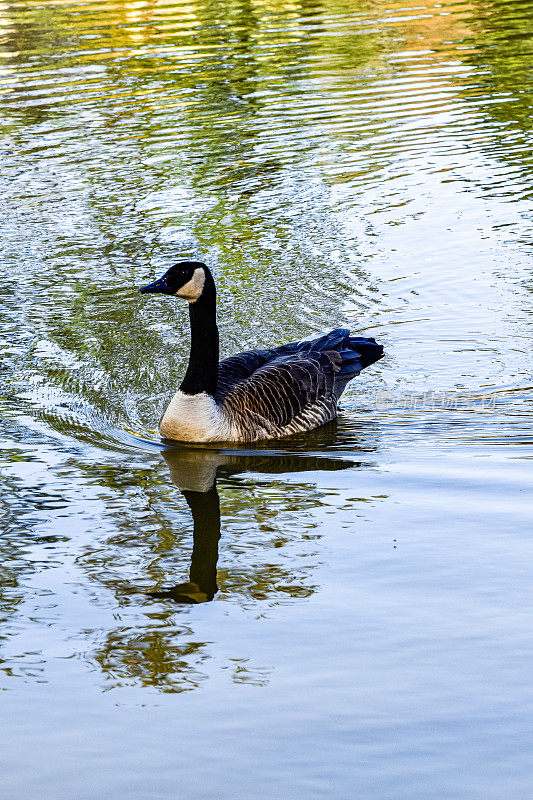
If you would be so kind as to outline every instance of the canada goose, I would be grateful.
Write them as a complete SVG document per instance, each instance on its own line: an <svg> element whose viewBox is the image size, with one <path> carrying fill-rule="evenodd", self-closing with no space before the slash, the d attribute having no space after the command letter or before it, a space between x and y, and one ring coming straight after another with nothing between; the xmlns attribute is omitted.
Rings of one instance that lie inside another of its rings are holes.
<svg viewBox="0 0 533 800"><path fill-rule="evenodd" d="M160 419L159 428L162 437L187 442L211 442L220 441L249 442L282 437L311 430L333 419L337 413L337 403L347 383L364 368L383 356L383 347L370 338L351 337L348 330L336 329L316 339L290 343L276 348L244 352L219 362L219 336L216 321L216 288L211 272L204 263L187 261L175 264L158 280L140 289L140 293L160 293L183 298L189 302L191 345L188 367L183 381Z"/></svg>

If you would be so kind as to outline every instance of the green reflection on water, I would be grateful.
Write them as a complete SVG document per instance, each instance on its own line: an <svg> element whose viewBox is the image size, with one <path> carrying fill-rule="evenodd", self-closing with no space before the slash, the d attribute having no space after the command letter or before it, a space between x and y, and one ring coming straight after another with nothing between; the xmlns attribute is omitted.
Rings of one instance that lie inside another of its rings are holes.
<svg viewBox="0 0 533 800"><path fill-rule="evenodd" d="M396 361L381 365L347 397L348 412L372 413L373 392L385 378L393 387L410 378L454 384L472 377L473 384L512 383L517 372L482 371L473 353L490 350L482 335L464 342L442 310L454 305L463 319L464 284L456 284L457 253L443 252L438 281L422 259L427 238L445 243L446 201L439 207L429 189L462 179L470 152L493 159L496 167L472 178L489 199L497 192L518 203L529 192L531 81L526 71L531 20L524 2L443 3L431 6L333 1L329 2L98 3L71 6L9 3L2 8L4 84L2 199L5 220L1 268L2 397L7 437L4 522L8 536L1 539L6 628L25 608L27 581L72 559L78 569L64 578L103 605L143 609L124 627L106 618L84 633L78 650L98 663L113 686L135 681L164 688L197 686L210 647L180 620L191 610L171 604L170 599L276 603L308 597L317 590L312 567L301 567L303 553L313 561L314 514L324 498L312 482L287 485L284 473L372 464L383 429L346 426L342 437L293 444L308 457L245 456L219 466L224 553L215 580L219 518L213 489L208 519L194 519L193 566L189 566L190 510L173 488L158 457L132 449L129 429L147 433L183 371L188 347L187 314L169 304L140 304L136 286L178 257L204 257L214 266L220 290L220 321L225 355L255 345L274 344L336 324L382 332ZM405 243L410 257L392 277L379 277L379 259L394 263L403 228L425 216L433 208L434 226ZM418 326L428 319L434 328L414 335L424 368L394 354L406 337L394 328L414 320ZM270 474L267 481L243 484L232 477L232 469ZM411 437L410 422L399 414L383 423ZM448 337L441 366L431 349L439 336ZM149 591L168 592L167 605L154 603ZM341 448L345 459L329 463L326 452ZM432 302L417 301L426 279ZM235 680L245 680L246 664L238 663ZM480 243L464 241L470 258ZM180 465L169 463L172 481ZM386 232L399 227L397 240Z"/></svg>

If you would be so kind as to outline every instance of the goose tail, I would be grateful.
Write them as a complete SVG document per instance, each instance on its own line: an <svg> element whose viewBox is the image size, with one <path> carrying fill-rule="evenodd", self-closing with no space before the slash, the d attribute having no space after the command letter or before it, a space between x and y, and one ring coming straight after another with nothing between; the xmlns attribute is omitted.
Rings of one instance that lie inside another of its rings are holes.
<svg viewBox="0 0 533 800"><path fill-rule="evenodd" d="M349 351L358 354L361 364L361 370L381 359L384 354L384 349L382 345L377 343L374 338L354 337L350 337L346 340L345 345Z"/></svg>
<svg viewBox="0 0 533 800"><path fill-rule="evenodd" d="M334 392L337 398L341 396L348 382L358 375L364 369L382 358L384 354L383 346L377 343L373 338L357 337L347 336L337 351L341 360L334 382Z"/></svg>

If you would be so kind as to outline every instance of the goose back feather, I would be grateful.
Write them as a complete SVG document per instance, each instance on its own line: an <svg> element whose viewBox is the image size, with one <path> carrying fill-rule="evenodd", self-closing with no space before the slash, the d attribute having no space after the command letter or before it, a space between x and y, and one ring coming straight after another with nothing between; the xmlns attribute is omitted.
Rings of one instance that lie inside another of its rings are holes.
<svg viewBox="0 0 533 800"><path fill-rule="evenodd" d="M337 403L347 383L365 367L382 357L384 349L372 339L351 337L347 329L336 329L316 339L289 343L278 348L245 352L219 362L217 402L229 417L236 421L244 439L275 438L310 430L333 419L337 412Z"/></svg>

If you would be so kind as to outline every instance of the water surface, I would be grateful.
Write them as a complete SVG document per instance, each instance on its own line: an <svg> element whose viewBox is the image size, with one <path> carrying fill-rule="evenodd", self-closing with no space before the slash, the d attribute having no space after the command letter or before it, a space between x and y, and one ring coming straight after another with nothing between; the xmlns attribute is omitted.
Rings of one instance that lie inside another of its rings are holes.
<svg viewBox="0 0 533 800"><path fill-rule="evenodd" d="M317 2L36 2L1 4L0 305L1 508L0 667L2 744L0 798L139 799L193 795L200 800L312 800L334 795L342 800L516 800L531 797L531 544L533 430L531 220L531 4L517 0L464 3ZM140 297L135 289L181 258L203 259L213 268L219 288L219 322L224 355L344 325L382 341L388 355L348 387L338 421L312 434L248 449L162 448L155 430L160 409L183 375L188 351L187 309L166 299Z"/></svg>

